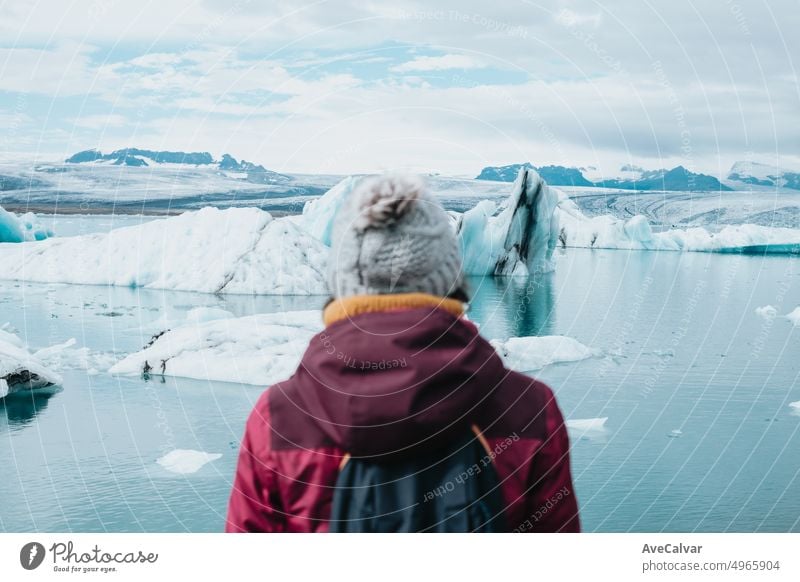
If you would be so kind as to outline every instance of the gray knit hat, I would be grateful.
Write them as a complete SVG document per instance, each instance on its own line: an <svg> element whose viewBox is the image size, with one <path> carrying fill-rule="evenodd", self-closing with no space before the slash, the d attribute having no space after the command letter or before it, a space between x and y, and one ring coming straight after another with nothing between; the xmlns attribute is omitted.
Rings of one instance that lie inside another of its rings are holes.
<svg viewBox="0 0 800 582"><path fill-rule="evenodd" d="M332 245L328 268L328 286L333 297L339 298L353 295L422 292L440 296L446 296L463 291L460 246L449 217L440 204L428 192L422 177L414 175L383 175L362 180L342 204L334 219Z"/></svg>

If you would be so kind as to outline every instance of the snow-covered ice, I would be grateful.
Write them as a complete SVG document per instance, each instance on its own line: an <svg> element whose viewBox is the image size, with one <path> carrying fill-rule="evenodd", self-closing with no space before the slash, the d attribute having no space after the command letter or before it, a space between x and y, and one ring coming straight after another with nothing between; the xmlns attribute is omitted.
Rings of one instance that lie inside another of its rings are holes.
<svg viewBox="0 0 800 582"><path fill-rule="evenodd" d="M794 326L800 326L800 306L799 306L785 316Z"/></svg>
<svg viewBox="0 0 800 582"><path fill-rule="evenodd" d="M329 249L287 219L273 219L269 213L253 208L233 208L224 210L208 207L201 210L166 219L118 229L105 233L0 246L0 277L30 282L53 282L79 284L95 284L220 293L304 295L325 293L324 270Z"/></svg>
<svg viewBox="0 0 800 582"><path fill-rule="evenodd" d="M211 380L267 386L288 378L295 370L310 340L323 326L320 312L311 310L266 314L189 323L165 332L144 349L128 356L109 369L112 374L138 375L142 373L146 361L153 374L162 374L166 375L205 380Z"/></svg>
<svg viewBox="0 0 800 582"><path fill-rule="evenodd" d="M288 378L296 369L312 337L323 329L321 313L315 310L254 315L195 322L186 322L155 337L151 344L139 351L129 355L111 367L109 373L125 375L141 375L147 364L149 374L162 374L169 376L267 386ZM599 351L587 347L576 340L564 336L513 337L505 341L493 340L492 344L510 368L523 372L535 370L557 362L572 362L599 355Z"/></svg>
<svg viewBox="0 0 800 582"><path fill-rule="evenodd" d="M32 389L38 389L61 385L63 380L57 373L53 371L28 350L23 341L15 334L8 330L7 326L3 326L0 330L0 399L14 392Z"/></svg>
<svg viewBox="0 0 800 582"><path fill-rule="evenodd" d="M764 305L766 306L757 307L755 310L756 315L764 319L769 320L775 318L777 314L777 310L774 306L770 305Z"/></svg>
<svg viewBox="0 0 800 582"><path fill-rule="evenodd" d="M191 474L196 472L208 463L223 457L218 453L211 453L189 449L174 449L157 460L158 465L171 472L179 474Z"/></svg>
<svg viewBox="0 0 800 582"><path fill-rule="evenodd" d="M600 355L600 351L588 347L571 337L557 335L553 336L514 337L503 341L492 339L491 343L509 368L520 371L528 371L537 370L555 363L573 362L582 360Z"/></svg>
<svg viewBox="0 0 800 582"><path fill-rule="evenodd" d="M118 357L112 352L94 352L86 347L74 348L77 342L74 337L62 343L40 349L33 354L35 359L52 370L60 371L72 369L85 370L88 375L95 375L105 372L117 361Z"/></svg>
<svg viewBox="0 0 800 582"><path fill-rule="evenodd" d="M18 243L26 241L34 241L43 240L53 236L53 232L49 229L41 224L37 217L32 213L26 213L19 216L0 207L0 243Z"/></svg>

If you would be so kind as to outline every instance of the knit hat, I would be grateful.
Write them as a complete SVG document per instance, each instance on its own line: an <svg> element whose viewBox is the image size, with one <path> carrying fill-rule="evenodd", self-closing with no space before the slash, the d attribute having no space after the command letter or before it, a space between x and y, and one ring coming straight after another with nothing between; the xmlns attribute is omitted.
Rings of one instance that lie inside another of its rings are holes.
<svg viewBox="0 0 800 582"><path fill-rule="evenodd" d="M444 297L456 293L463 293L460 246L450 218L438 201L429 194L422 177L414 175L383 175L362 180L342 204L334 219L332 245L328 268L328 287L334 298L356 295L391 294L421 292Z"/></svg>

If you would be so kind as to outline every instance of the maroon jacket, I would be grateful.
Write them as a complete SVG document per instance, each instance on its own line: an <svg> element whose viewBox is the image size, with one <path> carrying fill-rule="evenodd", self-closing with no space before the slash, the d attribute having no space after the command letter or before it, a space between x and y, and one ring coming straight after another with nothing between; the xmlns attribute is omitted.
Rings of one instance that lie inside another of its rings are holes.
<svg viewBox="0 0 800 582"><path fill-rule="evenodd" d="M551 532L579 532L578 510L570 472L568 435L553 393L544 383L504 368L500 358L471 322L436 308L419 308L363 314L334 323L312 339L295 375L263 392L247 422L229 505L226 532L327 532L335 483L343 455L378 457L400 454L462 434L477 424L489 445L505 501L507 522L514 531Z"/></svg>

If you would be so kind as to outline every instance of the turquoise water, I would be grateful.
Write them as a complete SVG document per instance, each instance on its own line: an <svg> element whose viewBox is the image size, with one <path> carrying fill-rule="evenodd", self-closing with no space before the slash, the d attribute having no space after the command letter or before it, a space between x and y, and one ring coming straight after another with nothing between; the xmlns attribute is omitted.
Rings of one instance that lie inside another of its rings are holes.
<svg viewBox="0 0 800 582"><path fill-rule="evenodd" d="M563 333L602 351L602 356L577 363L554 365L536 373L555 389L567 419L608 417L604 430L573 436L573 472L586 531L800 531L800 421L787 404L800 400L800 329L781 317L766 321L753 310L771 303L781 316L800 304L800 261L795 257L607 251L570 249L558 255L556 272L534 281L471 280L474 298L470 316L488 337ZM85 286L28 285L0 281L0 324L7 321L36 349L76 338L76 347L87 346L100 373L66 368L64 389L51 395L7 398L0 408L0 531L221 531L240 436L247 414L262 390L253 386L166 378L164 382L115 377L102 373L102 365L145 345L164 311L172 317L199 305L219 306L239 314L321 307L325 298L234 297ZM194 449L223 455L190 475L170 474L155 462L172 449Z"/></svg>

